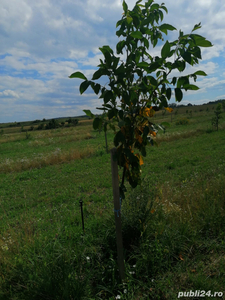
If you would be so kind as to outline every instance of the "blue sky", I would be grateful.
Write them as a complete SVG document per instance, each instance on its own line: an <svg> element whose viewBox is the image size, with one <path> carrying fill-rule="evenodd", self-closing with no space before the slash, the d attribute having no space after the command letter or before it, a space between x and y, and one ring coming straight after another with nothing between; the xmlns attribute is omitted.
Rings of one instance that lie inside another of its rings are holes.
<svg viewBox="0 0 225 300"><path fill-rule="evenodd" d="M97 113L96 107L101 106L101 100L94 93L90 92L79 95L80 79L68 79L69 75L76 71L81 71L90 79L98 64L101 54L98 48L108 44L114 51L119 39L115 34L116 30L116 22L122 17L122 0L43 0L34 1L24 0L1 0L0 15L0 123L7 122L24 121L37 119L83 115L83 109L90 109L93 113ZM195 32L202 35L212 42L214 46L210 48L203 48L202 55L202 60L199 66L187 69L187 73L192 73L196 70L204 70L209 76L199 78L197 84L201 90L186 92L182 103L200 104L218 99L225 98L225 2L220 0L164 0L169 12L164 17L164 22L175 26L178 30L171 32L167 39L171 41L177 38L179 29L189 34L195 24L201 22L202 28ZM162 45L158 45L155 49L150 48L149 52L153 56L160 52ZM136 1L127 0L128 7L132 9Z"/></svg>

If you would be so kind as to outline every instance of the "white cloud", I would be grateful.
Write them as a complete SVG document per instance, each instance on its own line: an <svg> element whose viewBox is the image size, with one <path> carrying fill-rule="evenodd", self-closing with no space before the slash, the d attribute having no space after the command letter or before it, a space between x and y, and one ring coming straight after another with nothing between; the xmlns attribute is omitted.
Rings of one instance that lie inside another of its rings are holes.
<svg viewBox="0 0 225 300"><path fill-rule="evenodd" d="M28 28L29 22L32 17L32 10L30 6L25 2L27 1L20 0L19 2L15 0L1 0L0 17L0 25L2 25L3 26L5 31L9 33L9 32L15 32L24 31Z"/></svg>
<svg viewBox="0 0 225 300"><path fill-rule="evenodd" d="M19 97L18 93L17 93L12 90L5 90L2 92L0 92L0 97L3 96L8 97L19 98Z"/></svg>

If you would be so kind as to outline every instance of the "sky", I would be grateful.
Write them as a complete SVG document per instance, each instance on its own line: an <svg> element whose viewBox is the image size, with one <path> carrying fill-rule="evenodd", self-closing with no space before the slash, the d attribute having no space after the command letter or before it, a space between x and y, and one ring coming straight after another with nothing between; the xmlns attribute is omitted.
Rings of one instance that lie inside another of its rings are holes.
<svg viewBox="0 0 225 300"><path fill-rule="evenodd" d="M102 56L99 48L107 44L115 51L119 39L116 35L116 22L122 18L122 0L40 0L36 1L26 0L1 0L0 13L0 123L27 121L31 120L84 115L83 109L89 109L94 113L100 113L96 108L101 106L102 100L89 89L81 96L79 92L80 79L69 79L68 76L77 71L83 72L87 78L91 79ZM202 28L194 33L204 36L208 40L215 46L208 48L202 48L202 62L197 66L187 68L187 72L192 73L196 70L203 70L209 75L205 77L199 77L195 84L199 86L200 90L184 92L184 97L181 104L200 104L225 98L225 2L220 0L163 0L169 12L164 15L163 23L168 23L176 27L177 31L170 32L165 40L172 41L177 38L180 29L186 34L192 30L195 24L201 22ZM159 43L154 49L150 45L149 52L152 56L159 54L163 44ZM127 0L128 8L132 9L136 1L132 0ZM173 96L170 103L175 102ZM156 0L155 3L163 3Z"/></svg>

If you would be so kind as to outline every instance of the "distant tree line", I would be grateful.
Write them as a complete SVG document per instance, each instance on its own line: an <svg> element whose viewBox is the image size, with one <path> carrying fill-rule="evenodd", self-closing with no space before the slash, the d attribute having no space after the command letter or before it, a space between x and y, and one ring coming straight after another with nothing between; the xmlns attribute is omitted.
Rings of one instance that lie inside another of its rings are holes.
<svg viewBox="0 0 225 300"><path fill-rule="evenodd" d="M52 119L45 123L46 121L44 118L43 121L39 120L34 120L32 124L38 124L39 122L38 128L37 126L36 130L43 130L54 129L62 127L69 127L78 125L79 122L78 119L75 119L70 117L70 118L65 121L59 122L60 121L56 119ZM35 130L35 127L32 125L31 124L29 131L31 131ZM27 131L23 129L23 125L22 127L22 131Z"/></svg>
<svg viewBox="0 0 225 300"><path fill-rule="evenodd" d="M177 108L189 106L197 106L194 104L188 103L187 105L174 103L170 103L172 104L169 104L169 107L173 108ZM225 107L225 99L218 99L220 100L212 101L211 101L207 103L203 103L202 105L216 104L221 103L224 109Z"/></svg>

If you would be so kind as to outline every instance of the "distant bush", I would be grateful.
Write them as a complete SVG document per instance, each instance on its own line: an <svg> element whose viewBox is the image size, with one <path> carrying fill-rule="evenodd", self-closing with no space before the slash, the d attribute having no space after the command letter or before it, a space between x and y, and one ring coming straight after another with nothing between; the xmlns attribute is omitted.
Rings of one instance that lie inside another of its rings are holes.
<svg viewBox="0 0 225 300"><path fill-rule="evenodd" d="M57 120L53 119L51 120L50 120L48 124L47 123L45 129L54 129L59 127L59 124Z"/></svg>
<svg viewBox="0 0 225 300"><path fill-rule="evenodd" d="M177 120L175 124L178 125L188 125L189 124L189 120L186 118L182 118L178 120Z"/></svg>
<svg viewBox="0 0 225 300"><path fill-rule="evenodd" d="M79 123L78 119L72 119L72 124L74 125L78 125L78 121Z"/></svg>
<svg viewBox="0 0 225 300"><path fill-rule="evenodd" d="M69 123L67 124L77 125L79 123L78 119L72 119L71 117L65 121Z"/></svg>
<svg viewBox="0 0 225 300"><path fill-rule="evenodd" d="M37 127L37 130L43 130L45 126L46 125L42 123L38 125L40 126Z"/></svg>

